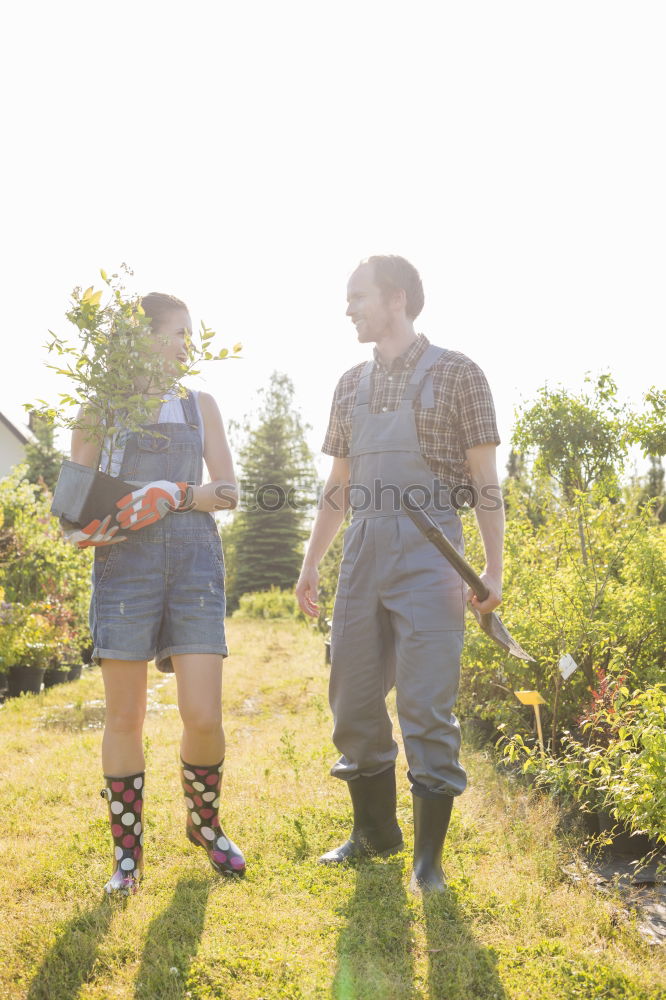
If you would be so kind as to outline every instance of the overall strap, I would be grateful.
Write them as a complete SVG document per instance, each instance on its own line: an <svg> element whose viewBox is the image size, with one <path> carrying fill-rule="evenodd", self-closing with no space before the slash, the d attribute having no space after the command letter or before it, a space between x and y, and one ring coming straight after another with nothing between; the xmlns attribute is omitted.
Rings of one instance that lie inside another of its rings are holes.
<svg viewBox="0 0 666 1000"><path fill-rule="evenodd" d="M445 350L430 344L415 366L414 371L404 391L399 409L412 409L416 400L420 397L422 408L429 409L434 407L434 396L431 369L444 354Z"/></svg>
<svg viewBox="0 0 666 1000"><path fill-rule="evenodd" d="M362 370L356 392L355 407L366 406L370 403L371 377L375 367L375 360L367 362Z"/></svg>
<svg viewBox="0 0 666 1000"><path fill-rule="evenodd" d="M182 408L186 424L195 429L199 429L200 425L199 413L194 398L192 390L186 389L186 395L180 398Z"/></svg>

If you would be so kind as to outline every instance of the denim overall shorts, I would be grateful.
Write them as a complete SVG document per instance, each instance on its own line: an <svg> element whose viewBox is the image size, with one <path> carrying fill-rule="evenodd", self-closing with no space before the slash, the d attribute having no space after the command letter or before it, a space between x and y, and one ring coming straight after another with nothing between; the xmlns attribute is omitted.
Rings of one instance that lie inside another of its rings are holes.
<svg viewBox="0 0 666 1000"><path fill-rule="evenodd" d="M154 659L161 672L173 672L171 655L190 653L228 655L224 624L225 611L224 566L221 542L213 516L207 512L170 513L156 523L129 533L127 541L95 549L89 622L94 646L93 660L110 659L148 661ZM198 412L190 391L181 401L186 422L153 424L127 436L119 477L137 486L157 480L178 481L201 485L203 472L203 451Z"/></svg>

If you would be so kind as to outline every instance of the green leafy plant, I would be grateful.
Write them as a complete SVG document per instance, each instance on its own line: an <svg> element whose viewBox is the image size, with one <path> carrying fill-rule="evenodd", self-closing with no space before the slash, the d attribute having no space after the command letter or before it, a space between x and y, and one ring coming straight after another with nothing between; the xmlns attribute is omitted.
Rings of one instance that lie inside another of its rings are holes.
<svg viewBox="0 0 666 1000"><path fill-rule="evenodd" d="M634 503L603 500L596 503L588 496L580 494L570 506L544 486L538 501L543 520L535 525L532 515L535 494L525 495L519 484L511 482L506 489L508 504L505 547L505 576L501 617L523 647L535 657L535 663L526 663L504 654L471 621L467 631L459 707L462 717L480 717L528 736L534 720L531 711L518 704L513 691L536 688L548 702L542 709L545 731L554 751L561 732L574 726L601 669L615 676L632 669L644 687L662 680L666 658L666 534L647 507L637 513ZM482 543L471 523L466 531L468 558L473 565L482 565ZM580 667L564 682L557 666L564 653L570 653ZM584 562L579 542L579 527L582 522L588 562Z"/></svg>
<svg viewBox="0 0 666 1000"><path fill-rule="evenodd" d="M3 634L2 657L7 667L15 666L24 667L47 667L53 657L56 647L56 630L46 615L44 606L38 603L28 605L4 603L2 607L2 630Z"/></svg>
<svg viewBox="0 0 666 1000"><path fill-rule="evenodd" d="M185 393L179 383L183 377L198 374L197 365L202 362L238 357L242 345L236 343L231 352L224 348L215 353L211 347L216 334L202 322L197 341L191 334L187 340L188 358L175 372L166 372L163 360L154 348L156 335L141 305L140 296L127 294L119 274L108 276L102 269L101 277L110 294L103 303L104 290L74 288L66 317L78 332L76 343L52 331L46 348L58 361L48 366L69 380L70 390L59 395L59 407L54 407L40 399L38 407L26 403L26 409L34 410L41 418L64 428L84 430L88 438L101 444L108 436L112 446L121 433L137 431L154 420L167 392ZM125 274L133 273L125 268Z"/></svg>
<svg viewBox="0 0 666 1000"><path fill-rule="evenodd" d="M276 619L293 618L305 618L299 608L295 595L293 591L272 587L265 591L246 593L240 597L238 609L234 612L234 617L245 618Z"/></svg>
<svg viewBox="0 0 666 1000"><path fill-rule="evenodd" d="M50 513L50 493L24 479L25 466L19 466L0 482L0 583L8 602L24 605L39 602L47 608L61 608L57 622L60 632L77 637L81 642L88 633L87 623L92 553L87 550L79 550L64 541L58 522Z"/></svg>
<svg viewBox="0 0 666 1000"><path fill-rule="evenodd" d="M560 753L555 756L527 743L520 734L502 738L501 743L505 760L521 763L523 772L534 776L538 785L562 794L580 803L586 811L603 810L634 833L643 833L666 844L666 684L659 683L644 690L630 690L624 677L610 678L602 674L589 706L581 718L576 733L564 733Z"/></svg>
<svg viewBox="0 0 666 1000"><path fill-rule="evenodd" d="M15 606L12 602L5 601L4 589L0 588L0 674L6 674L9 668L16 663L16 652L19 647L19 642L21 622Z"/></svg>

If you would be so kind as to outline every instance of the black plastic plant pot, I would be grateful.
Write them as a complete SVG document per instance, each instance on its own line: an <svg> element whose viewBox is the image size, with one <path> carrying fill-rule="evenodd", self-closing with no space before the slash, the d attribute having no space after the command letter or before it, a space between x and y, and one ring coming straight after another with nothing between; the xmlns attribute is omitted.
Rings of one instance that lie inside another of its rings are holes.
<svg viewBox="0 0 666 1000"><path fill-rule="evenodd" d="M20 666L12 666L9 668L8 681L8 697L17 697L24 693L40 693L45 671L44 667Z"/></svg>
<svg viewBox="0 0 666 1000"><path fill-rule="evenodd" d="M66 459L62 464L51 507L51 512L58 517L62 517L76 527L85 527L94 520L103 520L109 513L115 518L117 511L116 502L136 488L124 481Z"/></svg>
<svg viewBox="0 0 666 1000"><path fill-rule="evenodd" d="M73 665L68 668L68 681L72 681L80 679L82 672L82 665L81 663Z"/></svg>
<svg viewBox="0 0 666 1000"><path fill-rule="evenodd" d="M47 688L63 683L67 682L69 678L69 668L47 668L44 674L44 687Z"/></svg>

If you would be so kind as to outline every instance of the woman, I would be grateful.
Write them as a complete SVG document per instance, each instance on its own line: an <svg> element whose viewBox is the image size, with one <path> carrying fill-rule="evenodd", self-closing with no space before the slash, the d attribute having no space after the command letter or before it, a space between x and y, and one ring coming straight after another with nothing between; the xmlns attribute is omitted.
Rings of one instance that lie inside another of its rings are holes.
<svg viewBox="0 0 666 1000"><path fill-rule="evenodd" d="M100 448L80 429L73 432L71 460L97 469L101 456L104 470L138 487L118 502L117 524L110 517L65 534L78 547L95 546L90 622L94 646L93 659L101 664L107 702L102 758L114 850L115 868L105 888L108 893L135 891L142 872L144 763L142 730L146 707L147 662L154 658L161 671L175 671L183 731L181 743L181 779L187 807L187 838L204 848L217 872L242 874L246 866L241 851L223 832L218 813L225 744L221 708L222 662L227 653L224 628L224 566L220 540L211 511L236 507L237 489L232 460L219 409L210 394L188 391L186 397L171 396L162 406L157 424L126 435L123 445L112 449L108 441ZM187 306L173 296L153 292L141 300L170 381L187 355L187 338L192 326ZM202 486L204 460L212 482Z"/></svg>

